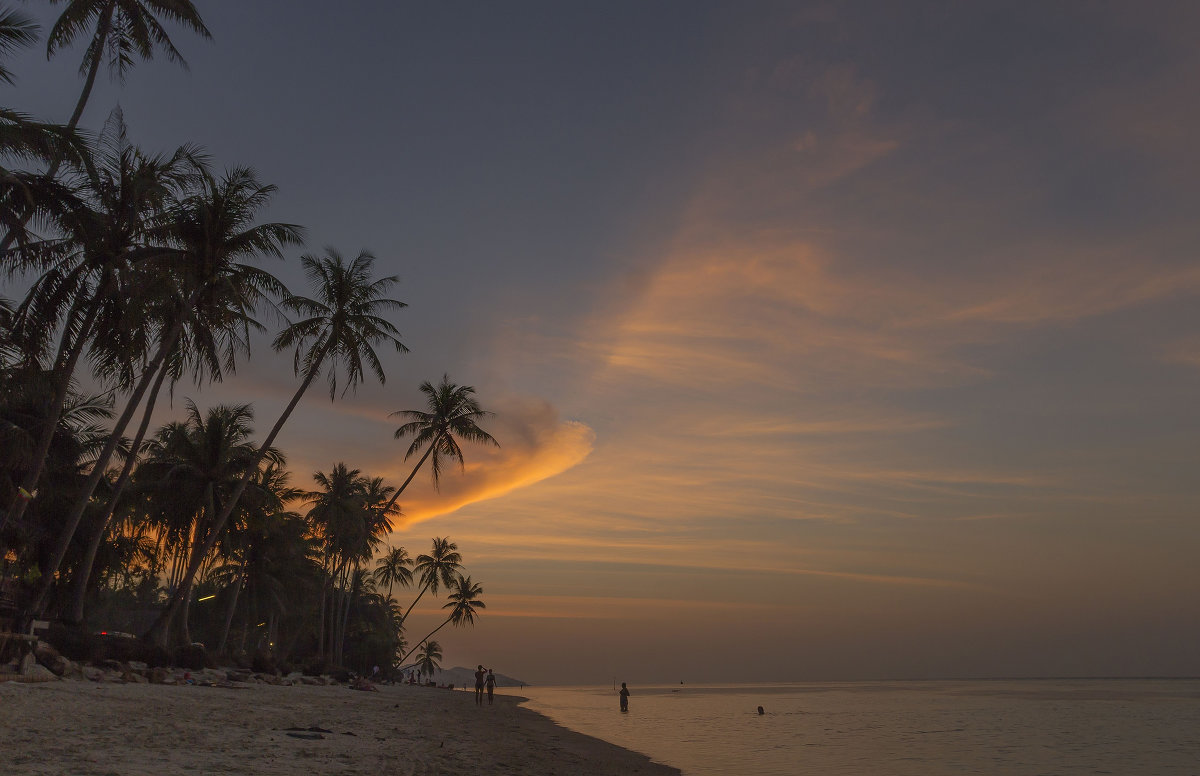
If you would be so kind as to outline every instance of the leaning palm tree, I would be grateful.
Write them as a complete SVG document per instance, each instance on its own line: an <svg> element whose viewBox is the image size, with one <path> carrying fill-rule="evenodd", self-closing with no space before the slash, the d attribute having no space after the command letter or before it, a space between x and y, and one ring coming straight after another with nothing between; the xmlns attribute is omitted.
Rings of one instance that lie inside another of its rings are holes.
<svg viewBox="0 0 1200 776"><path fill-rule="evenodd" d="M398 584L402 587L408 587L412 584L413 575L409 567L414 563L404 546L399 547L390 547L379 560L373 573L375 580L378 584L387 586L388 598L391 598L394 585Z"/></svg>
<svg viewBox="0 0 1200 776"><path fill-rule="evenodd" d="M431 459L433 485L438 486L445 456L455 460L465 469L465 461L456 437L465 440L499 447L498 441L477 426L478 421L493 414L482 409L474 397L475 389L471 386L460 386L450 382L444 373L442 382L436 387L426 380L419 388L427 397L427 410L405 410L392 413L389 417L401 416L410 420L393 433L397 440L411 435L414 439L405 455L406 461L424 447L424 453L408 477L393 496L392 503L399 497L426 461Z"/></svg>
<svg viewBox="0 0 1200 776"><path fill-rule="evenodd" d="M86 75L84 87L64 131L67 136L73 136L89 99L102 61L107 57L112 75L122 82L132 65L134 54L145 60L152 59L156 47L165 52L169 60L177 62L186 68L186 63L157 17L181 24L207 39L212 39L191 0L50 0L55 3L66 2L67 6L47 36L47 58L81 37L91 36L79 72ZM52 158L43 179L48 181L54 178L64 160L68 159L67 147L62 147ZM0 251L7 249L24 231L24 219L11 226L0 243Z"/></svg>
<svg viewBox="0 0 1200 776"><path fill-rule="evenodd" d="M323 372L327 372L331 400L336 396L339 371L346 372L342 394L361 383L368 368L382 384L386 378L374 345L391 344L399 354L408 350L399 339L396 327L382 316L384 312L402 309L407 305L384 295L399 281L395 276L372 278L375 257L365 249L349 264L335 249L327 248L324 257L302 256L302 265L316 290L316 299L291 295L283 301L284 308L303 317L276 336L273 346L277 351L294 347L294 370L303 378L299 387L263 443L263 451L270 447L308 388ZM167 603L148 635L154 642L165 646L171 620L182 604L178 591ZM249 471L215 520L214 533L220 533L253 473ZM189 583L199 569L198 563L187 571Z"/></svg>
<svg viewBox="0 0 1200 776"><path fill-rule="evenodd" d="M401 625L425 592L430 591L436 595L441 586L449 587L453 583L455 576L461 568L462 558L455 543L451 542L448 537L432 539L431 554L417 556L414 567L422 583L422 588L401 619Z"/></svg>
<svg viewBox="0 0 1200 776"><path fill-rule="evenodd" d="M14 329L27 348L26 357L30 362L52 351L52 388L47 422L39 432L38 446L22 485L30 493L36 488L53 428L81 354L91 347L93 359L105 363L105 371L119 376L118 382L132 383L130 374L137 359L132 346L149 326L138 326L141 305L131 303L153 292L163 280L142 265L168 249L152 231L170 200L187 184L195 151L185 145L170 156L146 156L130 143L120 111L112 115L104 135L104 151L89 168L82 187L89 201L75 208L63 225L60 236L29 244L18 250L27 264L45 269L15 313ZM51 564L42 572L52 579L76 527L69 518ZM9 510L10 519L19 519L26 502L13 501ZM51 350L49 335L61 330L57 351ZM124 412L114 435L119 436L128 420Z"/></svg>
<svg viewBox="0 0 1200 776"><path fill-rule="evenodd" d="M115 447L115 441L125 429L147 389L151 387L133 445L136 451L146 433L157 396L171 368L170 358L184 341L195 346L191 351L197 378L206 371L211 378L219 381L224 371L232 371L237 352L248 349L249 330L262 328L251 316L268 295L281 293L284 287L273 275L243 261L263 257L283 258L283 248L302 243L303 229L287 223L254 224L257 213L266 206L277 187L260 183L250 168L233 168L218 181L204 165L191 160L198 189L172 206L156 232L160 243L172 246L145 261L156 276L172 279L177 288L153 301L161 335L156 354L143 371L101 457L68 516L67 525L77 524ZM133 464L130 459L118 479L106 515L94 526L83 561L77 570L67 620L79 623L83 616L83 598L94 557Z"/></svg>
<svg viewBox="0 0 1200 776"><path fill-rule="evenodd" d="M418 643L419 646L427 641L440 630L448 624L458 627L473 625L479 609L485 609L486 605L479 597L484 592L481 585L473 582L469 576L458 575L450 587L451 590L447 597L448 601L442 608L452 610L445 620ZM401 660L401 664L408 657L407 653Z"/></svg>
<svg viewBox="0 0 1200 776"><path fill-rule="evenodd" d="M90 39L81 64L80 73L86 76L84 86L67 126L68 131L73 131L78 125L93 88L102 60L107 58L111 75L122 82L133 64L135 54L144 61L152 59L156 48L161 49L170 61L178 63L186 69L187 63L172 42L159 17L183 25L205 39L212 37L191 0L50 0L54 3L65 2L67 6L47 37L47 57L90 33ZM59 167L55 161L46 177L53 177Z"/></svg>

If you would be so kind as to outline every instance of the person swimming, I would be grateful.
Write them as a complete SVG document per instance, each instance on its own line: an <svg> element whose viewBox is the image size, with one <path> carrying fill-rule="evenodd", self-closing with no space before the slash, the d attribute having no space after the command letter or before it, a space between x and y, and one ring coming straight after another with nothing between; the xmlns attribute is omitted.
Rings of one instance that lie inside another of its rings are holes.
<svg viewBox="0 0 1200 776"><path fill-rule="evenodd" d="M628 700L630 693L625 682L621 682L621 689L619 693L620 697L620 711L624 712L628 712Z"/></svg>

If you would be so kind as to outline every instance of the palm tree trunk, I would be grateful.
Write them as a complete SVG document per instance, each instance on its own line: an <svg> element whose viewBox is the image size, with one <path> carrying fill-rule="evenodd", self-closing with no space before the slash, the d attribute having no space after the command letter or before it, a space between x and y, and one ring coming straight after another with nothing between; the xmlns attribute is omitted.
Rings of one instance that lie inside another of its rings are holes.
<svg viewBox="0 0 1200 776"><path fill-rule="evenodd" d="M89 69L85 84L64 132L68 138L74 132L78 125L93 89L103 55L103 45L102 43ZM111 1L101 17L94 38L106 39L111 31L111 23L116 3ZM65 158L66 148L64 147L56 155L44 177L48 179L53 179ZM8 249L16 238L17 230L11 229L0 242L0 253ZM22 228L28 221L27 217L22 223Z"/></svg>
<svg viewBox="0 0 1200 776"><path fill-rule="evenodd" d="M233 590L231 596L230 602L225 615L223 627L217 650L217 654L224 654L227 641L236 609L239 596L244 582L245 566L245 562L243 561L232 586Z"/></svg>
<svg viewBox="0 0 1200 776"><path fill-rule="evenodd" d="M51 380L54 392L44 419L32 460L32 465L20 485L29 493L35 492L48 457L50 448L62 414L74 370L83 351L85 342L99 312L99 305L93 301L87 303L84 319L72 339L71 319L78 313L78 307L74 307L68 316L55 358L55 365ZM0 517L0 531L10 519L14 521L22 516L29 502L20 496L20 491L14 497L4 515Z"/></svg>
<svg viewBox="0 0 1200 776"><path fill-rule="evenodd" d="M317 657L323 660L325 653L325 627L327 604L329 597L328 591L331 585L331 577L326 573L321 586L319 615L317 629Z"/></svg>
<svg viewBox="0 0 1200 776"><path fill-rule="evenodd" d="M33 613L41 615L58 571L74 537L76 530L96 488L103 477L109 459L119 443L122 433L132 418L148 387L163 365L168 354L174 347L190 314L181 316L160 342L157 353L144 371L95 463L89 476L76 498L60 532L49 562L43 572L43 579L32 608ZM199 297L198 291L191 296L185 309L190 311Z"/></svg>
<svg viewBox="0 0 1200 776"><path fill-rule="evenodd" d="M160 369L148 396L142 419L132 445L131 452L116 483L105 514L100 520L91 537L84 556L75 572L67 610L64 619L71 623L79 624L83 622L86 592L96 555L106 533L120 497L129 479L137 459L137 452L148 429L157 398L168 371L164 362Z"/></svg>
<svg viewBox="0 0 1200 776"><path fill-rule="evenodd" d="M408 615L419 601L420 599L429 588L429 582L427 581L412 604L408 608L405 612L400 621L400 626L403 627Z"/></svg>
<svg viewBox="0 0 1200 776"><path fill-rule="evenodd" d="M189 646L192 642L190 635L189 621L191 597L189 587L188 594L183 597L179 613L177 617L178 623L179 643Z"/></svg>
<svg viewBox="0 0 1200 776"><path fill-rule="evenodd" d="M323 349L314 361L315 365L306 377L263 443L215 522L205 544L204 552L198 554L201 558L208 552L230 516L268 450L304 394L319 372L327 349ZM178 589L171 597L146 636L157 645L166 647L168 638L167 627L171 619L178 610L182 599ZM198 562L193 561L185 576L185 585L189 586L199 567Z"/></svg>
<svg viewBox="0 0 1200 776"><path fill-rule="evenodd" d="M386 513L394 504L415 476L420 468L429 457L440 440L442 435L439 434L432 442L422 457L418 462L408 477L397 490L389 502L380 512Z"/></svg>
<svg viewBox="0 0 1200 776"><path fill-rule="evenodd" d="M349 579L350 582L347 587L347 599L343 614L338 646L339 648L339 653L344 655L345 645L345 638L350 611L354 602L355 596L353 581L357 576L358 565L356 562L350 570Z"/></svg>
<svg viewBox="0 0 1200 776"><path fill-rule="evenodd" d="M418 648L427 641L453 619L453 616L447 618L447 619L410 649L404 655L399 662L402 665L409 655L410 655Z"/></svg>

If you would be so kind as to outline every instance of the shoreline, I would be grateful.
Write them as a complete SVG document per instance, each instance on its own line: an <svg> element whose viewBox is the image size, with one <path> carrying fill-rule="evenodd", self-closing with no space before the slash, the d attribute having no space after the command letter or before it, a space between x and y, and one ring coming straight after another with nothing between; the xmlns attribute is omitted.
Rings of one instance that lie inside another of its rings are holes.
<svg viewBox="0 0 1200 776"><path fill-rule="evenodd" d="M560 726L547 717L520 705L524 696L497 693L495 703L476 708L472 692L400 685L380 687L378 692L351 691L345 686L280 686L261 684L230 686L161 685L68 679L35 683L0 682L0 726L5 732L6 774L37 776L66 773L101 776L152 776L156 774L263 774L280 776L306 773L431 775L458 776L504 773L546 776L565 773L601 776L636 773L645 776L680 776L680 770L651 761L647 756Z"/></svg>

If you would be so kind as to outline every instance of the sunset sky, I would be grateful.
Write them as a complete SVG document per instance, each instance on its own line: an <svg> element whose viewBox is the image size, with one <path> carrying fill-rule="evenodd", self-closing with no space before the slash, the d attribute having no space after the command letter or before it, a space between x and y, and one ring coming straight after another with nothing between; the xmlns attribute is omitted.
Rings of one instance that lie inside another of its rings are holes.
<svg viewBox="0 0 1200 776"><path fill-rule="evenodd" d="M392 539L417 555L438 535L454 539L488 606L474 630L441 632L446 666L483 664L535 683L1200 674L1200 259L1200 6L1187 3L791 2L401 3L200 0L214 42L172 29L190 72L163 60L137 66L124 85L99 81L83 123L96 129L119 102L135 142L157 152L195 141L221 166L249 164L280 190L267 217L308 227L308 251L372 249L409 307L394 319L412 353L385 357L388 379L336 402L313 390L279 439L302 488L339 461L399 484L410 470L387 413L422 406L417 384L442 377L475 386L501 449L467 448L467 471L448 473L438 494L423 474L400 502L407 518ZM213 388L176 387L175 406L253 400L264 433L296 386L289 359L261 343L234 379ZM81 87L78 46L47 64L42 47L14 59L5 105L65 122ZM296 253L272 268L297 290L305 288ZM62 6L24 5L46 30ZM430 605L409 634L435 619Z"/></svg>

